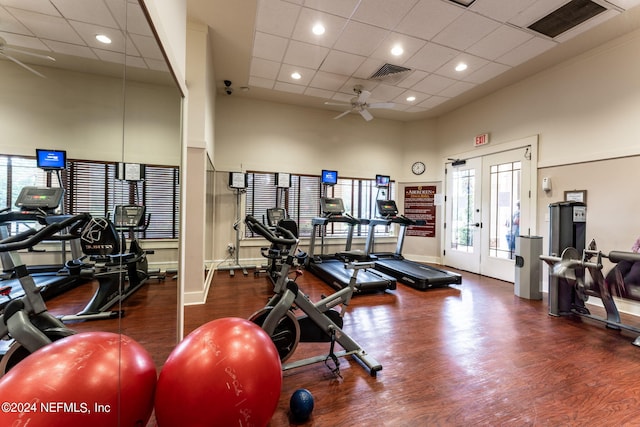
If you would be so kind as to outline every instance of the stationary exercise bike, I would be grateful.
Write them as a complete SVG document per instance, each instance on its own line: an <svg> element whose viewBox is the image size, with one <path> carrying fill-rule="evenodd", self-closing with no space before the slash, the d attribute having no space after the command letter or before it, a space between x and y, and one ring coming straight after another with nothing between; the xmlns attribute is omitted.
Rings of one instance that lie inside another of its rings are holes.
<svg viewBox="0 0 640 427"><path fill-rule="evenodd" d="M639 328L623 323L615 302L613 296L640 301L640 296L624 290L624 284L607 283L602 272L603 267L602 259L607 257L613 264L624 260L634 262L640 262L640 254L631 252L613 251L605 254L597 250L596 244L593 239L586 249L581 254L574 247L568 247L564 249L560 257L542 255L538 257L550 266L550 274L559 280L549 290L549 298L557 301L558 311L550 314L563 316L572 314L598 321L606 324L607 328L617 330L624 329L640 335L640 329ZM600 298L606 312L606 318L601 317L591 314L585 303L591 296ZM640 336L633 341L635 346L640 346Z"/></svg>
<svg viewBox="0 0 640 427"><path fill-rule="evenodd" d="M373 263L351 263L345 267L353 269L352 278L348 286L314 303L299 288L295 281L289 278L289 271L295 263L294 257L299 241L289 230L276 226L275 231L271 230L252 216L246 216L245 222L251 231L264 237L275 247L281 247L287 254L274 287L275 294L268 302L266 306L252 315L250 320L261 326L271 337L283 362L293 354L299 342L330 342L329 354L309 358L283 365L283 371L324 361L334 374L340 376L339 358L350 355L366 368L372 377L383 367L346 333L342 330L344 309L340 312L333 309L339 305L348 306L355 289L356 279L359 270L372 267ZM335 353L334 347L336 342L345 350ZM301 310L305 314L298 317L293 313L296 308Z"/></svg>
<svg viewBox="0 0 640 427"><path fill-rule="evenodd" d="M62 321L49 313L38 287L28 272L26 265L20 263L15 266L15 272L23 289L24 293L21 297L12 299L5 306L4 310L0 316L0 338L14 340L0 362L0 377L6 372L30 354L56 340L75 334L73 330L64 325ZM47 239L68 228L70 237L78 237L80 232L91 218L89 214L79 214L58 222L52 223L38 230L31 229L0 241L0 252L7 252L27 249ZM0 287L0 295L11 297L11 286Z"/></svg>

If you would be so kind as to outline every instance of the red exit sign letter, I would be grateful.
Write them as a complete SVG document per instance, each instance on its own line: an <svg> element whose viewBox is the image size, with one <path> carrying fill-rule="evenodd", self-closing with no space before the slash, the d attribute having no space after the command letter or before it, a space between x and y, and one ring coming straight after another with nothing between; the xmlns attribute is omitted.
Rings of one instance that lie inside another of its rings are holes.
<svg viewBox="0 0 640 427"><path fill-rule="evenodd" d="M489 134L480 134L482 135L477 135L475 138L474 145L477 146L481 146L489 143Z"/></svg>

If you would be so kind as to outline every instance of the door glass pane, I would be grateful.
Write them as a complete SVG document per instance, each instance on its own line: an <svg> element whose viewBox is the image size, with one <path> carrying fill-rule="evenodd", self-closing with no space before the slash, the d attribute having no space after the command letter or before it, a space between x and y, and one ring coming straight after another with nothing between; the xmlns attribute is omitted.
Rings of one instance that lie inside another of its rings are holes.
<svg viewBox="0 0 640 427"><path fill-rule="evenodd" d="M474 220L473 211L474 207L475 169L460 170L454 169L452 181L452 219L451 242L451 249L469 253L473 253L473 242Z"/></svg>
<svg viewBox="0 0 640 427"><path fill-rule="evenodd" d="M491 166L490 171L491 176L490 205L490 216L489 233L490 237L489 248L489 255L495 257L506 259L514 259L515 241L519 233L520 207L520 194L521 162L510 162Z"/></svg>

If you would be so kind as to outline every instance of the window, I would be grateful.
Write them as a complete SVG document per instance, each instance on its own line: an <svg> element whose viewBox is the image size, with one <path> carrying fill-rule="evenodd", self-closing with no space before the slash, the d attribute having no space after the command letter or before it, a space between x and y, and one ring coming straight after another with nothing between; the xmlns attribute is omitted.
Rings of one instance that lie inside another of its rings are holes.
<svg viewBox="0 0 640 427"><path fill-rule="evenodd" d="M248 186L246 196L246 215L252 215L259 220L265 220L267 209L278 206L286 209L287 213L298 225L300 237L309 237L312 232L312 219L321 215L319 201L322 189L319 176L299 175L291 175L291 187L287 189L277 188L275 184L275 173L248 172ZM342 198L347 213L358 218L374 218L376 214L376 199L382 194L375 185L375 179L339 178L336 186L327 187L326 197ZM326 232L328 236L346 236L348 229L345 223L332 223L327 228ZM363 236L367 234L368 226L360 225L354 231L354 236ZM378 226L375 233L388 236L389 230ZM248 229L245 237L254 237ZM391 197L393 198L394 185L391 185Z"/></svg>
<svg viewBox="0 0 640 427"><path fill-rule="evenodd" d="M177 167L169 166L146 165L145 181L134 183L116 180L116 163L76 160L69 160L67 169L61 172L62 182L66 190L64 198L64 212L73 214L87 212L95 216L104 216L111 212L115 204L142 204L146 206L146 211L150 216L149 228L138 236L142 238L177 238L179 230L179 171ZM6 178L6 186L0 189L1 206L12 207L22 188L26 186L60 186L54 175L37 168L35 159L15 156L0 156L0 179Z"/></svg>

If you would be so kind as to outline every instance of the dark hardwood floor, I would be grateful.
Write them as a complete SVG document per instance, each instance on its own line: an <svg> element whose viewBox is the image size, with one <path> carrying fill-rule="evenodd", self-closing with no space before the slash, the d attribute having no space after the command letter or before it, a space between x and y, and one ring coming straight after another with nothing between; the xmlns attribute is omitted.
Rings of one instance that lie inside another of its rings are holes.
<svg viewBox="0 0 640 427"><path fill-rule="evenodd" d="M336 377L321 363L283 372L283 387L279 405L269 425L275 427L295 425L310 426L586 426L605 426L640 425L640 358L640 348L631 345L633 336L607 329L599 323L583 319L550 317L547 313L547 301L530 301L513 296L513 284L463 272L463 284L456 287L419 291L401 285L393 292L355 296L346 314L344 329L384 366L376 377L372 377L353 359L341 358L342 379ZM74 325L77 330L119 330L142 343L152 353L159 370L175 343L175 280L146 285L125 303L126 317L120 320L86 322ZM228 272L217 272L206 305L187 307L185 311L185 334L213 319L227 316L247 318L264 304L272 288L267 278L241 275L230 278ZM311 419L303 424L292 423L288 416L289 397L297 388L307 388L315 397L315 407ZM79 288L49 302L53 312L66 313L76 311L84 305L90 292ZM297 281L314 300L333 290L308 272ZM326 353L329 345L300 343L293 359ZM626 318L629 323L640 323L637 318Z"/></svg>

